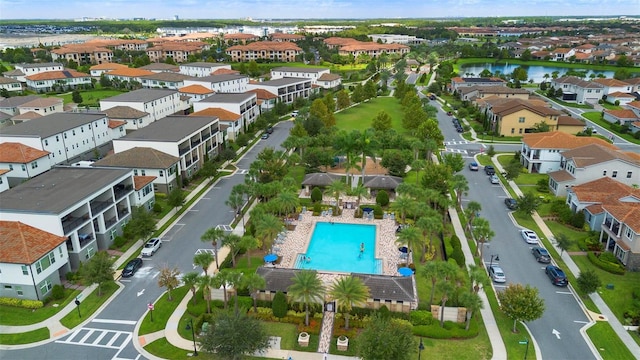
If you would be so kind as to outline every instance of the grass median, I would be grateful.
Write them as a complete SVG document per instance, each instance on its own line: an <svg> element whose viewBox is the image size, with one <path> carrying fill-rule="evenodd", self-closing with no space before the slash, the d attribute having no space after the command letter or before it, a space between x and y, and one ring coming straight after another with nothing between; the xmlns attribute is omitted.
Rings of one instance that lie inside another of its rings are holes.
<svg viewBox="0 0 640 360"><path fill-rule="evenodd" d="M34 324L48 319L56 314L67 306L81 292L78 290L65 289L66 299L62 302L54 301L39 309L35 310L3 305L0 307L0 325L7 326L17 326Z"/></svg>
<svg viewBox="0 0 640 360"><path fill-rule="evenodd" d="M72 329L90 317L93 313L97 311L103 303L107 300L118 290L119 286L114 282L110 282L102 285L102 292L101 297L97 295L98 290L97 288L84 299L80 299L81 303L80 306L80 312L76 309L72 311L60 320L61 324L69 329Z"/></svg>
<svg viewBox="0 0 640 360"><path fill-rule="evenodd" d="M168 293L165 292L154 304L153 317L153 323L151 320L151 312L147 313L143 320L138 333L140 335L144 335L165 329L168 320L171 315L190 289L182 285L182 287L173 290L172 293L173 300L168 302Z"/></svg>
<svg viewBox="0 0 640 360"><path fill-rule="evenodd" d="M0 344L5 345L16 345L32 343L40 341L50 339L50 332L47 327L43 327L32 331L22 333L4 334L0 334Z"/></svg>

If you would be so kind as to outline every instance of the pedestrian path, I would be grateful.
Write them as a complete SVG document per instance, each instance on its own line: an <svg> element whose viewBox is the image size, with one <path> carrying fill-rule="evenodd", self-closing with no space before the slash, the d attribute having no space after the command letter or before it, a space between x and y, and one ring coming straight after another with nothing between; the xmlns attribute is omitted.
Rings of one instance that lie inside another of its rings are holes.
<svg viewBox="0 0 640 360"><path fill-rule="evenodd" d="M330 344L332 336L335 317L335 313L331 311L324 311L323 317L319 343L318 352L323 353L328 352L330 348Z"/></svg>
<svg viewBox="0 0 640 360"><path fill-rule="evenodd" d="M640 344L639 346L620 322L597 292L589 295L602 314L607 320L613 329L622 341L636 358L640 359ZM549 228L536 211L532 216L533 220L540 229L544 236L548 238L559 254L562 253L561 258L565 263L569 271L576 277L580 275L580 270L568 253L563 251L557 247L553 234ZM517 196L523 196L522 192L514 181L508 181L508 185L513 189ZM492 160L496 168L496 172L502 173L504 170L498 160L498 155L493 156ZM586 310L579 297L576 297L583 307ZM591 315L591 311L586 313ZM596 319L590 316L595 321ZM507 154L507 156L512 156Z"/></svg>

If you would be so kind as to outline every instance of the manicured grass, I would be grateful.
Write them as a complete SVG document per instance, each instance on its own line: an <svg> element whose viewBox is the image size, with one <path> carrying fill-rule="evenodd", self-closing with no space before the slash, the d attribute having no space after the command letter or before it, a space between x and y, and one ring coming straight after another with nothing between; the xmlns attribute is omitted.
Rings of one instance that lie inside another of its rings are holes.
<svg viewBox="0 0 640 360"><path fill-rule="evenodd" d="M522 138L523 137L517 136L492 136L489 134L480 133L476 133L477 139L481 140L485 142L494 142L498 143L503 142L513 142L517 143L521 142Z"/></svg>
<svg viewBox="0 0 640 360"><path fill-rule="evenodd" d="M102 292L101 297L97 295L97 288L85 298L79 300L81 301L80 308L80 317L77 310L71 312L61 319L61 324L70 329L71 329L83 322L96 311L105 301L111 297L119 287L115 282L113 282L102 285Z"/></svg>
<svg viewBox="0 0 640 360"><path fill-rule="evenodd" d="M574 241L568 250L569 252L576 251L582 251L579 246L578 240L582 240L588 237L588 233L586 231L582 231L572 228L570 228L560 223L553 221L548 220L544 222L547 223L546 224L555 236L561 233L568 237L570 239Z"/></svg>
<svg viewBox="0 0 640 360"><path fill-rule="evenodd" d="M189 290L188 288L183 286L172 291L173 300L168 302L168 293L163 294L154 304L153 317L154 322L151 322L151 314L149 311L143 320L139 330L139 334L143 335L155 332L164 329L169 318Z"/></svg>
<svg viewBox="0 0 640 360"><path fill-rule="evenodd" d="M625 311L631 308L632 295L633 289L640 289L640 272L627 272L623 275L615 275L600 269L593 265L591 263L586 256L572 256L572 259L581 270L589 269L593 269L599 277L603 286L597 291L618 319L624 324L624 320L623 315ZM611 290L606 288L606 284L612 284L615 288Z"/></svg>
<svg viewBox="0 0 640 360"><path fill-rule="evenodd" d="M93 106L91 107L99 106L99 101L102 99L119 95L125 92L119 90L103 89L94 89L90 90L80 90L80 94L84 100L80 106ZM73 102L71 93L67 93L62 95L54 95L57 97L62 98L65 104L71 103Z"/></svg>
<svg viewBox="0 0 640 360"><path fill-rule="evenodd" d="M600 105L603 107L610 110L617 110L624 109L620 106L617 106L613 104L611 104L605 101Z"/></svg>
<svg viewBox="0 0 640 360"><path fill-rule="evenodd" d="M353 130L363 131L371 127L372 121L380 111L384 111L392 118L392 128L399 133L404 133L405 131L402 126L402 122L403 112L400 104L397 99L390 97L378 97L339 112L335 114L337 128L349 132Z"/></svg>
<svg viewBox="0 0 640 360"><path fill-rule="evenodd" d="M7 334L0 334L0 344L5 345L10 345L27 344L49 339L50 335L49 329L47 327L43 327L35 330L23 333Z"/></svg>
<svg viewBox="0 0 640 360"><path fill-rule="evenodd" d="M586 112L581 115L585 118L597 124L611 132L612 132L619 136L628 141L636 144L640 144L640 139L635 139L632 135L628 134L622 134L618 132L613 131L610 127L610 123L607 121L602 119L600 112Z"/></svg>
<svg viewBox="0 0 640 360"><path fill-rule="evenodd" d="M537 183L541 180L546 180L544 181L548 182L549 176L546 174L530 173L522 173L518 175L519 176L515 179L515 183L518 185L537 185Z"/></svg>
<svg viewBox="0 0 640 360"><path fill-rule="evenodd" d="M588 329L587 332L595 347L604 360L623 360L627 359L631 360L636 358L633 355L620 339L610 325L606 322L598 322Z"/></svg>
<svg viewBox="0 0 640 360"><path fill-rule="evenodd" d="M62 302L58 301L54 301L50 303L42 308L35 310L21 308L9 306L0 306L0 325L11 326L28 325L37 323L47 319L61 311L66 305L73 301L80 292L81 291L66 289L65 292L67 296ZM58 306L54 308L53 304L58 304Z"/></svg>
<svg viewBox="0 0 640 360"><path fill-rule="evenodd" d="M154 355L160 358L166 359L177 360L185 360L193 358L187 354L193 354L193 351L187 351L176 347L172 345L168 342L166 338L161 338L157 340L152 342L144 347L145 350ZM215 359L212 355L205 353L199 353L198 359Z"/></svg>

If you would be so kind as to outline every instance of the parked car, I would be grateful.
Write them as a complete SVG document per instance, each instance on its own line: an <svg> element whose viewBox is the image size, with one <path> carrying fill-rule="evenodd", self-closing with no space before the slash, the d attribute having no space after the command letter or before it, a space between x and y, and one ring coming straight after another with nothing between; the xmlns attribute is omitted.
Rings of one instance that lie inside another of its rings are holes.
<svg viewBox="0 0 640 360"><path fill-rule="evenodd" d="M261 139L267 139L269 138L269 134L265 132L265 133L262 134Z"/></svg>
<svg viewBox="0 0 640 360"><path fill-rule="evenodd" d="M488 175L494 175L495 173L495 169L494 167L490 165L486 165L484 168L485 173Z"/></svg>
<svg viewBox="0 0 640 360"><path fill-rule="evenodd" d="M295 111L292 111L291 116L293 117L297 117L299 113L296 109Z"/></svg>
<svg viewBox="0 0 640 360"><path fill-rule="evenodd" d="M269 134L272 134L274 130L275 129L271 126L269 126L266 128L266 132Z"/></svg>
<svg viewBox="0 0 640 360"><path fill-rule="evenodd" d="M149 240L148 240L146 244L144 246L140 254L144 257L153 256L162 245L162 241L158 238L153 238Z"/></svg>
<svg viewBox="0 0 640 360"><path fill-rule="evenodd" d="M549 254L547 250L543 248L539 247L533 247L531 250L533 255L539 263L550 263L551 259Z"/></svg>
<svg viewBox="0 0 640 360"><path fill-rule="evenodd" d="M122 272L122 277L130 277L134 275L137 270L141 267L143 262L141 258L136 258L129 261L124 268Z"/></svg>
<svg viewBox="0 0 640 360"><path fill-rule="evenodd" d="M506 281L506 277L502 269L497 265L492 265L488 267L489 275L492 280L497 283L505 283Z"/></svg>
<svg viewBox="0 0 640 360"><path fill-rule="evenodd" d="M499 184L500 182L499 178L495 175L491 175L489 178L489 179L491 183L492 184Z"/></svg>
<svg viewBox="0 0 640 360"><path fill-rule="evenodd" d="M478 171L479 169L478 163L476 162L471 162L469 165L469 170L474 171Z"/></svg>
<svg viewBox="0 0 640 360"><path fill-rule="evenodd" d="M456 130L459 134L460 133L464 132L464 130L462 126L458 126L457 128L456 126Z"/></svg>
<svg viewBox="0 0 640 360"><path fill-rule="evenodd" d="M523 229L519 231L523 239L529 244L537 244L539 243L539 239L537 235L534 231L526 229Z"/></svg>
<svg viewBox="0 0 640 360"><path fill-rule="evenodd" d="M454 114L450 111L448 111L447 114L448 116L452 116Z"/></svg>
<svg viewBox="0 0 640 360"><path fill-rule="evenodd" d="M508 209L512 210L516 210L517 208L517 202L515 199L511 198L506 198L504 201Z"/></svg>
<svg viewBox="0 0 640 360"><path fill-rule="evenodd" d="M562 269L556 266L552 265L548 265L545 269L545 271L548 276L553 284L557 286L561 286L563 287L568 285L568 281L566 276Z"/></svg>
<svg viewBox="0 0 640 360"><path fill-rule="evenodd" d="M430 94L429 97L430 100L436 100L436 96L434 94Z"/></svg>

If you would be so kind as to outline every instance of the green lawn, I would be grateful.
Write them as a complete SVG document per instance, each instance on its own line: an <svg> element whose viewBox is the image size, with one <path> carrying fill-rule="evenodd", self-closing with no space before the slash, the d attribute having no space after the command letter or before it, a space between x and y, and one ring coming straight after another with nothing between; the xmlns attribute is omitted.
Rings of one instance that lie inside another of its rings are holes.
<svg viewBox="0 0 640 360"><path fill-rule="evenodd" d="M81 90L80 93L83 98L82 106L88 105L94 107L99 105L99 101L102 99L119 95L125 92L119 90L99 89L94 89L90 90ZM55 97L63 98L64 104L73 102L71 93L67 93L62 95L55 95Z"/></svg>
<svg viewBox="0 0 640 360"><path fill-rule="evenodd" d="M634 289L640 289L640 272L627 272L623 275L615 275L600 269L591 264L586 256L572 256L572 259L581 270L592 269L596 272L601 280L603 287L597 290L600 295L619 320L624 324L623 313L631 307L632 293ZM606 284L612 284L615 288L611 290L606 288Z"/></svg>
<svg viewBox="0 0 640 360"><path fill-rule="evenodd" d="M12 334L0 334L0 344L5 345L12 345L25 344L32 343L44 340L49 339L50 335L49 329L47 327L43 327L29 332Z"/></svg>
<svg viewBox="0 0 640 360"><path fill-rule="evenodd" d="M68 296L62 301L54 301L50 303L42 308L36 310L7 306L0 306L0 325L12 326L23 325L28 325L37 323L47 319L54 315L64 308L68 304L73 301L80 291L67 289L65 292ZM59 306L54 307L55 303Z"/></svg>
<svg viewBox="0 0 640 360"><path fill-rule="evenodd" d="M345 130L348 132L355 130L363 131L371 127L371 123L380 111L384 111L392 118L392 128L399 133L404 133L405 131L402 126L403 111L401 106L397 99L390 97L379 97L360 104L345 110L339 112L335 114L336 120L336 125L339 130Z"/></svg>
<svg viewBox="0 0 640 360"><path fill-rule="evenodd" d="M632 135L628 134L621 134L612 130L611 130L609 121L603 120L600 112L586 112L581 115L585 118L603 127L609 131L614 133L619 136L628 141L636 144L640 144L640 139L635 139Z"/></svg>
<svg viewBox="0 0 640 360"><path fill-rule="evenodd" d="M604 360L623 360L627 359L631 360L636 358L633 355L620 339L610 325L606 322L598 322L586 331L594 345Z"/></svg>
<svg viewBox="0 0 640 360"><path fill-rule="evenodd" d="M155 332L164 329L170 316L175 310L186 294L190 290L185 286L172 290L173 301L168 301L168 293L163 294L159 300L154 303L153 320L151 323L151 314L149 311L143 320L139 330L139 335L143 335Z"/></svg>
<svg viewBox="0 0 640 360"><path fill-rule="evenodd" d="M85 298L79 300L81 301L80 308L80 317L77 310L72 311L59 321L66 327L71 329L83 322L96 311L105 301L111 297L119 287L115 282L113 282L102 285L102 292L101 296L97 296L97 288Z"/></svg>

